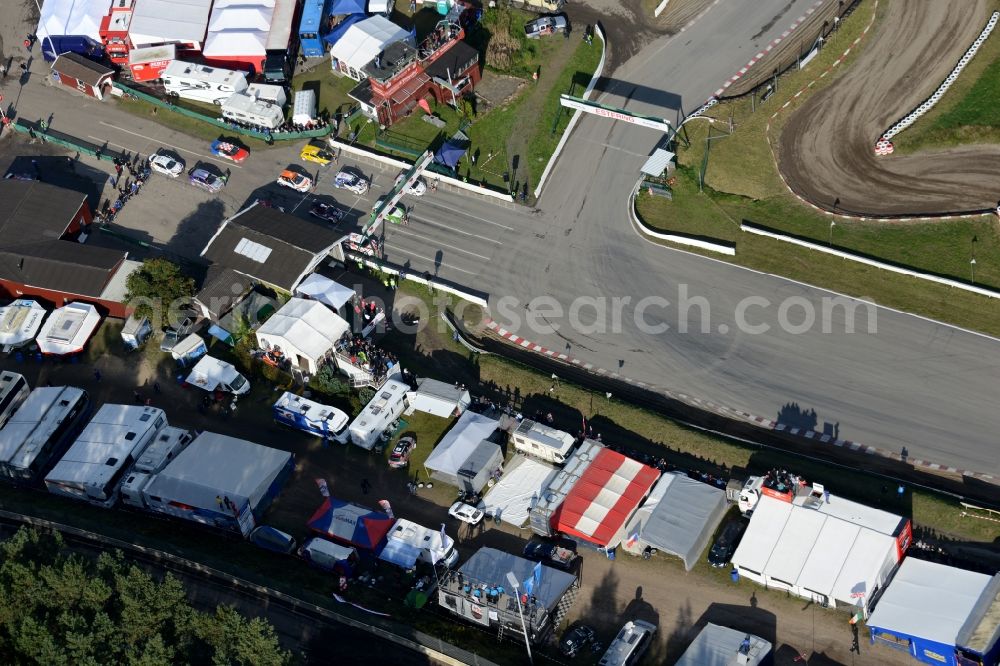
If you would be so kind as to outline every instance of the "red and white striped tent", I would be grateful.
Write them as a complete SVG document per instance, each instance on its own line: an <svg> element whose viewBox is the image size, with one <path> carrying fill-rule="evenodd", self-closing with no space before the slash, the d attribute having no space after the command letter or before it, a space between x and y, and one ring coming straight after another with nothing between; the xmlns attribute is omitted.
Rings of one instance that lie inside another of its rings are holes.
<svg viewBox="0 0 1000 666"><path fill-rule="evenodd" d="M559 531L585 540L601 546L614 547L620 540L623 526L647 496L660 475L660 471L606 448L600 451L567 495L552 519L553 527Z"/></svg>

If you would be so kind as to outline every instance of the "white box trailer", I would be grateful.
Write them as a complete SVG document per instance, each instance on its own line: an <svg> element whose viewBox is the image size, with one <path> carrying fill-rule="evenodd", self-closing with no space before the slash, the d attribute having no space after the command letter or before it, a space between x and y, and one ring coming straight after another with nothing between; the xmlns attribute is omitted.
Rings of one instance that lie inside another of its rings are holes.
<svg viewBox="0 0 1000 666"><path fill-rule="evenodd" d="M131 506L241 533L245 538L256 527L257 521L275 497L292 471L294 461L291 453L215 433L203 432L158 472L149 474L136 471L129 475L121 490L124 503Z"/></svg>
<svg viewBox="0 0 1000 666"><path fill-rule="evenodd" d="M281 107L264 100L257 99L250 95L243 93L235 93L225 100L221 106L223 119L258 126L273 130L281 126L285 121L284 113Z"/></svg>
<svg viewBox="0 0 1000 666"><path fill-rule="evenodd" d="M250 389L250 385L247 379L237 371L234 365L207 355L201 358L196 365L192 368L185 381L189 385L195 386L209 392L221 391L239 395L247 393Z"/></svg>
<svg viewBox="0 0 1000 666"><path fill-rule="evenodd" d="M292 122L296 125L306 125L317 120L317 104L315 91L311 90L300 90L295 93L293 100L293 109Z"/></svg>
<svg viewBox="0 0 1000 666"><path fill-rule="evenodd" d="M121 482L134 463L167 424L165 413L161 409L145 406L105 404L94 416L67 451L45 477L45 485L51 493L85 501L104 507L113 506L117 501Z"/></svg>
<svg viewBox="0 0 1000 666"><path fill-rule="evenodd" d="M356 445L367 450L372 450L382 434L409 406L407 395L410 386L400 381L394 380L387 380L383 386L378 389L375 396L364 408L349 426L350 441Z"/></svg>
<svg viewBox="0 0 1000 666"><path fill-rule="evenodd" d="M164 68L161 77L165 91L184 99L219 105L235 93L242 93L249 87L244 72L196 64L175 59Z"/></svg>
<svg viewBox="0 0 1000 666"><path fill-rule="evenodd" d="M268 102L282 108L286 106L287 102L287 95L284 87L279 85L252 83L247 87L246 94L259 100Z"/></svg>
<svg viewBox="0 0 1000 666"><path fill-rule="evenodd" d="M569 433L555 429L530 419L523 419L511 435L515 450L529 456L560 465L564 463L570 455L575 444L575 437Z"/></svg>
<svg viewBox="0 0 1000 666"><path fill-rule="evenodd" d="M470 393L462 386L454 385L429 378L417 378L417 390L411 393L409 399L414 410L427 413L445 418L459 417L471 403Z"/></svg>

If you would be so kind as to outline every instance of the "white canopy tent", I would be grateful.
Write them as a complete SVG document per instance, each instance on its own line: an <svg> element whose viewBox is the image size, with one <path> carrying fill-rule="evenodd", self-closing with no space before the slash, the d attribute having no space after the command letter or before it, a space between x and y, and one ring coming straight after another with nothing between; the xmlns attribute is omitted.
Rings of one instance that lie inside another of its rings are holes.
<svg viewBox="0 0 1000 666"><path fill-rule="evenodd" d="M206 38L203 53L206 57L223 58L228 56L232 57L241 56L264 56L266 49L267 32L254 30L228 29L219 31L210 31Z"/></svg>
<svg viewBox="0 0 1000 666"><path fill-rule="evenodd" d="M166 43L192 44L199 49L205 37L213 0L136 0L129 28L129 37L135 47L148 46ZM103 14L108 10L105 5Z"/></svg>
<svg viewBox="0 0 1000 666"><path fill-rule="evenodd" d="M515 456L506 468L504 475L486 494L479 506L486 514L499 515L501 520L515 527L521 528L528 520L530 511L560 470L553 466L519 454Z"/></svg>
<svg viewBox="0 0 1000 666"><path fill-rule="evenodd" d="M35 32L39 40L43 40L46 36L83 35L100 42L100 23L109 10L108 0L46 0L42 6L38 25Z"/></svg>
<svg viewBox="0 0 1000 666"><path fill-rule="evenodd" d="M254 30L266 32L270 29L270 20L273 7L267 7L254 5L247 5L228 6L220 9L218 4L213 11L208 26L209 32L217 32L227 30Z"/></svg>
<svg viewBox="0 0 1000 666"><path fill-rule="evenodd" d="M338 283L317 273L313 273L306 277L295 290L296 295L305 296L325 304L338 311L357 294L352 288Z"/></svg>
<svg viewBox="0 0 1000 666"><path fill-rule="evenodd" d="M263 349L270 350L279 349L289 361L310 373L316 373L324 358L334 349L336 344L349 329L348 323L320 302L293 297L264 323L256 332L258 342Z"/></svg>
<svg viewBox="0 0 1000 666"><path fill-rule="evenodd" d="M625 528L625 549L633 553L641 553L647 546L680 557L684 562L687 571L692 569L721 521L727 509L725 493L722 489L692 479L681 473L670 473L661 477L645 502L635 513Z"/></svg>
<svg viewBox="0 0 1000 666"><path fill-rule="evenodd" d="M362 68L370 62L390 44L401 41L406 41L413 45L411 34L398 25L381 15L376 15L352 25L330 49L331 59L336 69L340 65L338 70L356 80L362 80Z"/></svg>
<svg viewBox="0 0 1000 666"><path fill-rule="evenodd" d="M460 473L466 465L467 461L474 456L481 443L495 432L499 426L498 421L471 411L466 411L438 444L427 459L424 466L432 476L457 487L462 487ZM492 444L499 451L499 445Z"/></svg>

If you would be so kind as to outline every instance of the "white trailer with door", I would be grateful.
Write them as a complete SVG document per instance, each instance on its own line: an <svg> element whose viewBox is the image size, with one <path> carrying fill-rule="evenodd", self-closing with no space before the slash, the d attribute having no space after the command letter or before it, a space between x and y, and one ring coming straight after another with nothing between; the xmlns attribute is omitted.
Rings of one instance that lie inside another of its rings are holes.
<svg viewBox="0 0 1000 666"><path fill-rule="evenodd" d="M236 93L247 91L248 85L245 74L239 71L207 66L174 59L164 68L161 78L166 93L175 95L183 99L219 105Z"/></svg>
<svg viewBox="0 0 1000 666"><path fill-rule="evenodd" d="M408 398L409 386L401 381L389 380L376 391L376 395L365 407L354 420L349 427L350 441L356 445L367 450L373 449L383 434L395 420L399 418L409 406Z"/></svg>

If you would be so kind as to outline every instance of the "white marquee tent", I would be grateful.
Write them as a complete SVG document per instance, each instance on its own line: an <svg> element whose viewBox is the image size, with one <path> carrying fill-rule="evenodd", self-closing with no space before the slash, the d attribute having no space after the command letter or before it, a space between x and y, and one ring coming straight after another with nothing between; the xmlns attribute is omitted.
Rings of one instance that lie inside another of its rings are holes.
<svg viewBox="0 0 1000 666"><path fill-rule="evenodd" d="M638 554L648 547L680 557L689 571L693 568L725 514L727 507L725 492L721 489L692 479L681 473L670 473L662 476L640 508L635 513L625 528L625 550Z"/></svg>
<svg viewBox="0 0 1000 666"><path fill-rule="evenodd" d="M320 302L293 297L267 320L256 332L258 343L263 349L270 350L278 348L291 363L311 373L316 373L324 357L333 350L335 345L349 329L348 323Z"/></svg>
<svg viewBox="0 0 1000 666"><path fill-rule="evenodd" d="M102 18L109 12L109 6L107 0L46 0L42 6L39 22L35 33L40 41L47 36L82 35L87 36L99 42L101 41L99 29Z"/></svg>
<svg viewBox="0 0 1000 666"><path fill-rule="evenodd" d="M474 490L478 491L486 483L479 484L482 471L494 462L497 454L502 463L502 451L497 444L486 442L486 446L481 447L483 441L490 437L499 427L498 421L471 411L466 411L445 435L426 460L425 467L433 477L457 487L464 487L463 478L469 478L469 472L476 472L472 477ZM470 461L476 463L477 469L472 470L469 465ZM485 457L481 454L485 451L491 455Z"/></svg>
<svg viewBox="0 0 1000 666"><path fill-rule="evenodd" d="M515 527L522 527L529 520L529 512L559 471L554 466L517 454L506 468L504 475L486 494L479 506L485 513L494 515L499 514L501 520Z"/></svg>
<svg viewBox="0 0 1000 666"><path fill-rule="evenodd" d="M376 15L352 25L330 49L331 59L336 69L340 65L338 70L356 80L361 80L363 75L361 70L390 44L401 41L413 42L411 34L401 27L380 15Z"/></svg>
<svg viewBox="0 0 1000 666"><path fill-rule="evenodd" d="M313 273L306 277L295 290L296 295L309 297L325 304L338 311L355 296L355 291L349 287L340 284L317 273Z"/></svg>

